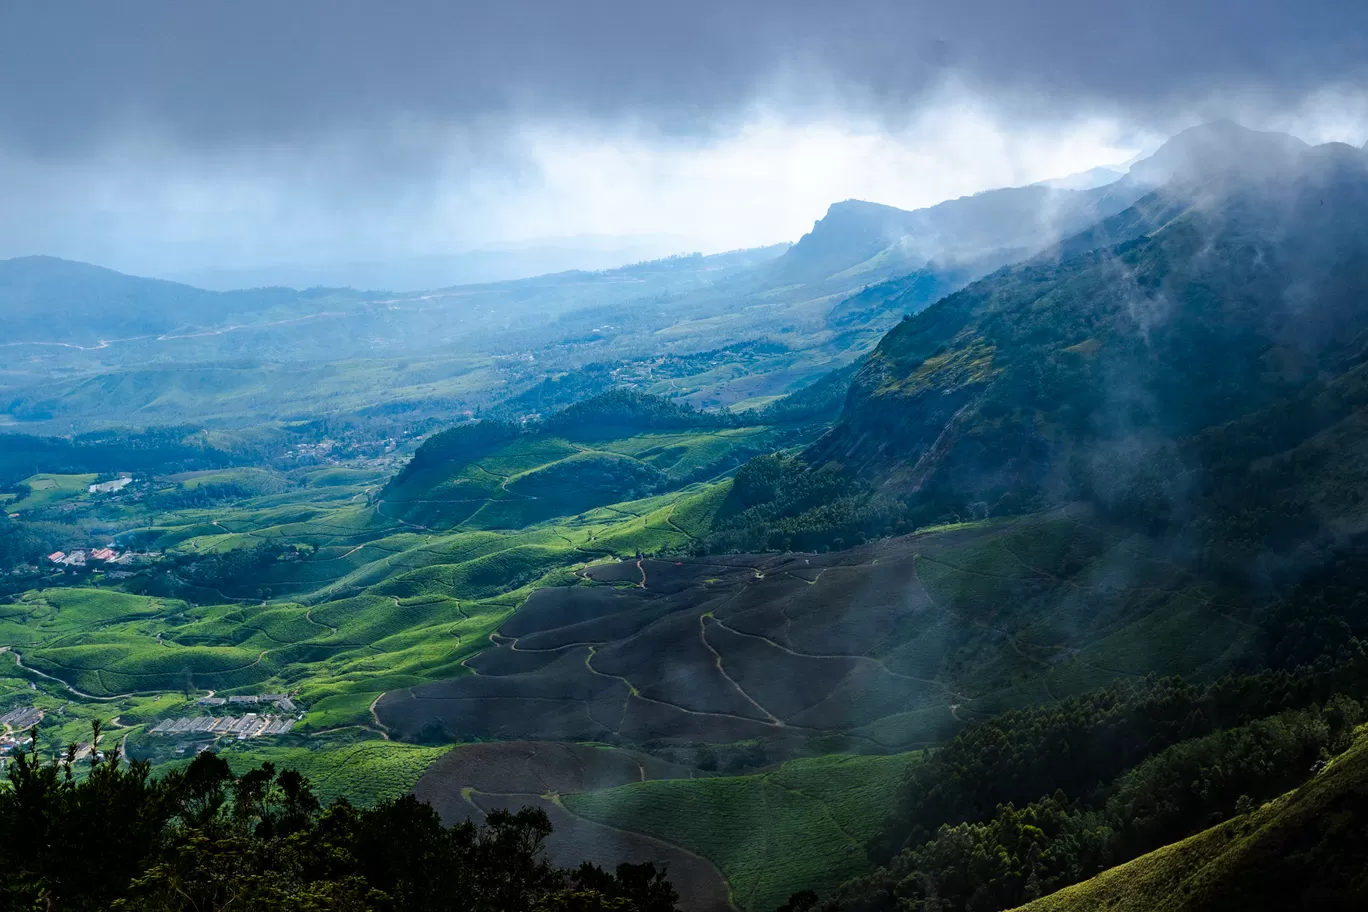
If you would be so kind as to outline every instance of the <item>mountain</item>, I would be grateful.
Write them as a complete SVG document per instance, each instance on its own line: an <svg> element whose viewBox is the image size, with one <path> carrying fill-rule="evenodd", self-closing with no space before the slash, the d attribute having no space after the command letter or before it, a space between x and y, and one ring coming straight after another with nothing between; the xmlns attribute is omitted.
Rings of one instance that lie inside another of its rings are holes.
<svg viewBox="0 0 1368 912"><path fill-rule="evenodd" d="M307 296L288 288L266 288L220 293L167 281L130 276L92 265L42 255L0 260L0 310L6 314L4 341L19 341L91 343L113 334L156 334L236 316L257 314L279 307L301 303Z"/></svg>
<svg viewBox="0 0 1368 912"><path fill-rule="evenodd" d="M1361 736L1356 744L1303 786L1248 813L1101 874L1092 879L1021 907L1020 912L1187 912L1277 912L1294 909L1351 909L1368 907L1368 755L1368 735Z"/></svg>
<svg viewBox="0 0 1368 912"><path fill-rule="evenodd" d="M1131 165L1125 179L1140 185L1156 186L1175 180L1190 180L1201 175L1223 175L1226 179L1239 180L1265 175L1273 176L1295 165L1299 156L1309 148L1308 143L1284 133L1251 130L1228 120L1218 120L1189 128L1170 138L1154 154Z"/></svg>
<svg viewBox="0 0 1368 912"><path fill-rule="evenodd" d="M1200 462L1201 440L1234 432L1223 425L1291 401L1289 397L1342 396L1364 366L1368 316L1360 305L1368 284L1368 155L1347 145L1313 147L1249 180L1203 179L1199 171L1170 182L1084 236L1032 261L1009 267L946 298L889 332L856 375L840 423L807 454L813 464L835 463L901 496L960 505L1026 491L1058 499L1102 488L1121 498L1123 481L1175 440L1192 441L1177 458ZM1331 423L1357 419L1356 408L1324 413ZM1126 236L1127 241L1086 250L1096 238ZM1309 437L1325 430L1311 422L1297 431ZM1300 444L1295 434L1278 445Z"/></svg>
<svg viewBox="0 0 1368 912"><path fill-rule="evenodd" d="M774 264L772 274L775 284L822 282L863 275L875 280L935 265L945 267L968 265L979 275L1032 254L1051 243L1126 208L1141 192L1138 188L1128 196L1109 193L1104 189L1082 191L1033 186L989 191L913 211L857 200L834 203L823 218Z"/></svg>
<svg viewBox="0 0 1368 912"><path fill-rule="evenodd" d="M772 267L773 281L810 283L865 274L875 280L919 269L960 267L977 276L1032 255L1097 223L1122 213L1156 187L1175 181L1191 182L1216 173L1233 180L1275 173L1289 166L1308 146L1287 134L1252 131L1226 120L1193 127L1172 137L1152 155L1133 164L1125 174L1107 167L1025 187L992 190L911 211L854 199L838 203Z"/></svg>
<svg viewBox="0 0 1368 912"><path fill-rule="evenodd" d="M263 286L287 286L297 288L321 286L410 291L515 280L575 270L600 271L659 258L700 247L694 239L673 236L613 237L589 237L547 238L534 242L433 255L370 261L280 263L238 268L200 268L166 276L172 279L205 288L226 290Z"/></svg>
<svg viewBox="0 0 1368 912"><path fill-rule="evenodd" d="M1126 166L1109 167L1105 166L1099 166L1081 172L1037 182L1036 186L1041 186L1054 189L1075 190L1090 190L1113 183L1125 176L1125 171L1118 169Z"/></svg>
<svg viewBox="0 0 1368 912"><path fill-rule="evenodd" d="M772 268L777 281L813 282L845 274L890 274L937 265L977 265L980 275L1032 254L1123 211L1155 187L1200 168L1225 172L1237 165L1279 159L1306 144L1283 134L1255 133L1226 121L1191 128L1173 137L1151 156L1134 163L1126 173L1110 168L1096 168L1080 174L1027 186L992 190L912 211L859 200L836 203Z"/></svg>
<svg viewBox="0 0 1368 912"><path fill-rule="evenodd" d="M162 280L130 276L96 266L43 256L0 261L0 306L8 318L0 326L0 341L14 360L0 364L0 372L27 382L26 395L50 399L53 383L73 376L119 369L145 371L151 364L187 366L197 371L215 363L256 361L324 363L379 354L401 359L436 350L451 353L453 345L490 345L497 356L591 336L602 328L631 333L633 321L647 320L657 327L677 321L663 305L691 297L708 304L718 296L713 286L732 277L749 275L787 248L780 246L712 255L676 256L600 272L573 271L514 281L401 294L332 288L295 289L274 287L218 292ZM154 399L165 396L164 384L154 380L147 390ZM109 385L123 382L120 377L106 377Z"/></svg>

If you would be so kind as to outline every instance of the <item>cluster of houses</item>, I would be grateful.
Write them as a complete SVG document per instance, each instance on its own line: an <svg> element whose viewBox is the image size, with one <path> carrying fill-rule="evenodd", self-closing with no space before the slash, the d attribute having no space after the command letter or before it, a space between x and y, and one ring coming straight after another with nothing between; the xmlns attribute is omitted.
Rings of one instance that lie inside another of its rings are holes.
<svg viewBox="0 0 1368 912"><path fill-rule="evenodd" d="M216 737L233 737L242 740L287 733L296 725L295 719L248 713L241 716L203 716L164 720L148 731L151 735L207 734Z"/></svg>
<svg viewBox="0 0 1368 912"><path fill-rule="evenodd" d="M82 568L90 564L120 566L132 563L139 556L132 552L119 552L109 547L90 550L76 550L69 552L58 551L48 555L47 560L54 565L71 568Z"/></svg>
<svg viewBox="0 0 1368 912"><path fill-rule="evenodd" d="M4 763L6 758L16 751L22 750L32 741L28 731L44 717L44 711L31 707L21 707L0 715L0 766Z"/></svg>
<svg viewBox="0 0 1368 912"><path fill-rule="evenodd" d="M287 694L280 693L276 694L248 695L236 695L225 698L210 696L199 698L196 702L200 706L244 705L273 704L283 712L295 712L296 706Z"/></svg>
<svg viewBox="0 0 1368 912"><path fill-rule="evenodd" d="M21 707L12 710L0 716L0 729L26 731L43 719L45 711L31 707Z"/></svg>
<svg viewBox="0 0 1368 912"><path fill-rule="evenodd" d="M240 715L207 715L164 720L149 730L149 734L170 736L202 734L214 737L227 737L245 740L264 736L285 734L295 726L297 719L279 715L246 712ZM197 705L207 708L259 706L271 706L280 713L296 713L297 707L287 693L273 693L257 695L235 695L226 697L206 696L196 700Z"/></svg>

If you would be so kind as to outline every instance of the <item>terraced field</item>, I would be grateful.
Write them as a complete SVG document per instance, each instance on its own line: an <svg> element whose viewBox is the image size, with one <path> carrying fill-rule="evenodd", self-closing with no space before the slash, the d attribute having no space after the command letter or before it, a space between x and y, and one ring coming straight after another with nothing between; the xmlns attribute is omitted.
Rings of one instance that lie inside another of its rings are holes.
<svg viewBox="0 0 1368 912"><path fill-rule="evenodd" d="M1117 538L1081 517L1063 513L1044 518L976 524L894 539L839 553L736 556L674 560L646 559L585 567L561 585L540 588L493 634L494 647L462 662L475 675L389 692L376 705L376 715L394 734L408 738L436 718L454 738L532 738L674 743L723 743L758 738L796 750L902 751L936 743L970 716L1080 692L1121 676L1176 671L1217 673L1246 648L1246 629L1215 594L1174 571L1142 542ZM1145 631L1143 653L1133 647L1136 632ZM1197 628L1209 633L1200 639L1179 633Z"/></svg>
<svg viewBox="0 0 1368 912"><path fill-rule="evenodd" d="M1250 645L1250 629L1218 589L1177 570L1156 543L1116 533L1081 510L1064 510L1050 515L940 528L832 554L739 555L671 560L648 558L586 565L559 585L540 588L490 636L494 646L462 663L475 674L386 693L374 710L393 737L412 738L435 721L455 740L510 739L596 741L680 751L691 746L762 742L772 756L827 755L790 761L770 772L728 777L690 778L646 775L608 789L612 776L562 789L533 782L504 788L560 808L580 852L597 843L576 818L686 849L714 863L730 885L734 905L746 910L773 909L799 888L826 889L867 867L863 845L917 748L938 743L974 716L1059 699L1119 678L1159 671L1212 677L1227 671ZM428 775L419 790L453 815L480 813L475 780Z"/></svg>
<svg viewBox="0 0 1368 912"><path fill-rule="evenodd" d="M254 575L256 588L291 591L288 602L217 593L219 605L135 595L106 588L55 588L27 593L0 607L0 645L8 646L28 667L90 697L102 698L194 688L221 691L282 688L297 692L314 727L369 721L365 710L382 691L467 672L460 662L489 646L488 636L537 586L557 581L566 567L667 542L682 547L688 537L669 523L670 510L682 502L709 497L708 489L691 490L582 517L568 523L507 534L478 531L435 534L408 532L362 504L326 510L285 505L156 531L155 545L212 554L263 542L316 545L311 559L277 563Z"/></svg>
<svg viewBox="0 0 1368 912"><path fill-rule="evenodd" d="M278 767L295 769L307 776L316 794L324 803L345 797L353 805L366 806L399 796L412 789L431 765L450 750L449 746L429 747L379 740L368 740L323 751L302 747L271 747L229 748L221 752L235 771L241 772L263 761L273 761Z"/></svg>

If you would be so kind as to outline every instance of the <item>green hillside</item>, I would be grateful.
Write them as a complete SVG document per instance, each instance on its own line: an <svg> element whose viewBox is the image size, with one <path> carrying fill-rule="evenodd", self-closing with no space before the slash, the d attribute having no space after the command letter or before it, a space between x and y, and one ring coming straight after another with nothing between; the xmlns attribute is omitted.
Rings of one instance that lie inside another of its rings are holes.
<svg viewBox="0 0 1368 912"><path fill-rule="evenodd" d="M774 909L792 893L805 888L827 892L869 865L864 849L909 763L918 762L914 753L878 757L831 756L786 762L774 772L736 777L662 780L567 796L564 803L573 813L618 827L650 834L693 850L714 861L729 879L735 904L745 912Z"/></svg>
<svg viewBox="0 0 1368 912"><path fill-rule="evenodd" d="M1323 768L1303 786L1227 822L1098 875L1092 879L1022 907L1023 912L1089 912L1106 909L1117 912L1203 912L1362 908L1368 901L1368 822L1368 736L1361 735L1353 747Z"/></svg>
<svg viewBox="0 0 1368 912"><path fill-rule="evenodd" d="M1098 238L1002 269L895 326L858 370L839 422L800 459L769 470L777 480L738 509L735 527L716 537L716 548L829 545L957 518L1025 512L1082 499L1147 532L1212 538L1210 560L1228 574L1240 573L1264 551L1281 552L1360 528L1361 461L1348 456L1361 429L1363 353L1354 341L1368 328L1363 309L1368 153L1335 143L1307 149L1287 158L1278 139L1252 133L1251 144L1268 143L1272 170L1255 183L1215 169L1158 189L1116 218L1124 220L1100 235L1110 246L1088 249Z"/></svg>

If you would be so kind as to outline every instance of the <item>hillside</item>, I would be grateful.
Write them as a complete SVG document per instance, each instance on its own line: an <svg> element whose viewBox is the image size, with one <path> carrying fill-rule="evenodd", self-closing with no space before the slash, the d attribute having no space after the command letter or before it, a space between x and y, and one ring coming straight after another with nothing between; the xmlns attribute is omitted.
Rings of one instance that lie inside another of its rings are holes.
<svg viewBox="0 0 1368 912"><path fill-rule="evenodd" d="M1259 181L1203 180L1168 184L1116 218L1128 221L1130 241L1064 258L1042 258L1011 267L948 297L890 332L856 374L839 424L805 456L812 465L837 464L889 494L962 512L978 501L993 507L1006 494L1060 501L1088 495L1120 509L1180 512L1202 485L1189 472L1210 468L1202 453L1219 451L1226 463L1245 451L1215 445L1212 437L1237 432L1226 424L1352 383L1363 354L1358 337L1368 326L1359 302L1367 287L1368 155L1347 146L1311 148ZM1353 420L1352 409L1282 434L1265 458Z"/></svg>
<svg viewBox="0 0 1368 912"><path fill-rule="evenodd" d="M1125 208L1143 193L1143 183L1128 182L1118 187L1078 191L1038 186L992 190L913 211L857 200L834 203L820 220L772 266L776 281L813 283L845 275L863 275L875 280L928 268L947 271L959 269L979 275L1029 255Z"/></svg>
<svg viewBox="0 0 1368 912"><path fill-rule="evenodd" d="M125 275L112 270L53 257L35 256L0 260L0 309L7 315L3 341L96 343L101 339L140 334L155 334L219 324L226 318L254 315L287 305L308 307L308 297L288 288L268 288L229 292L212 292L177 283Z"/></svg>
<svg viewBox="0 0 1368 912"><path fill-rule="evenodd" d="M1052 180L1029 186L995 189L912 211L856 199L832 204L823 218L769 267L776 282L817 283L860 275L874 281L907 276L938 277L943 284L956 287L1117 217L1154 190L1168 183L1190 183L1221 174L1225 179L1262 177L1292 166L1308 145L1286 134L1252 131L1225 120L1192 127L1172 137L1151 155L1134 163L1125 174L1101 168L1077 177L1087 178L1087 189L1073 189ZM922 299L923 305L941 296L933 293Z"/></svg>
<svg viewBox="0 0 1368 912"><path fill-rule="evenodd" d="M1214 912L1284 912L1294 910L1363 908L1368 902L1368 780L1368 735L1361 735L1352 748L1332 762L1301 787L1246 814L1022 907L1020 912Z"/></svg>
<svg viewBox="0 0 1368 912"><path fill-rule="evenodd" d="M768 423L767 416L701 412L675 402L631 390L615 389L573 404L540 423L524 427L496 421L483 421L457 426L432 436L417 449L411 462L379 492L383 511L405 522L440 528L471 522L490 528L512 528L554 517L573 515L719 478L754 455L815 438L822 425Z"/></svg>

